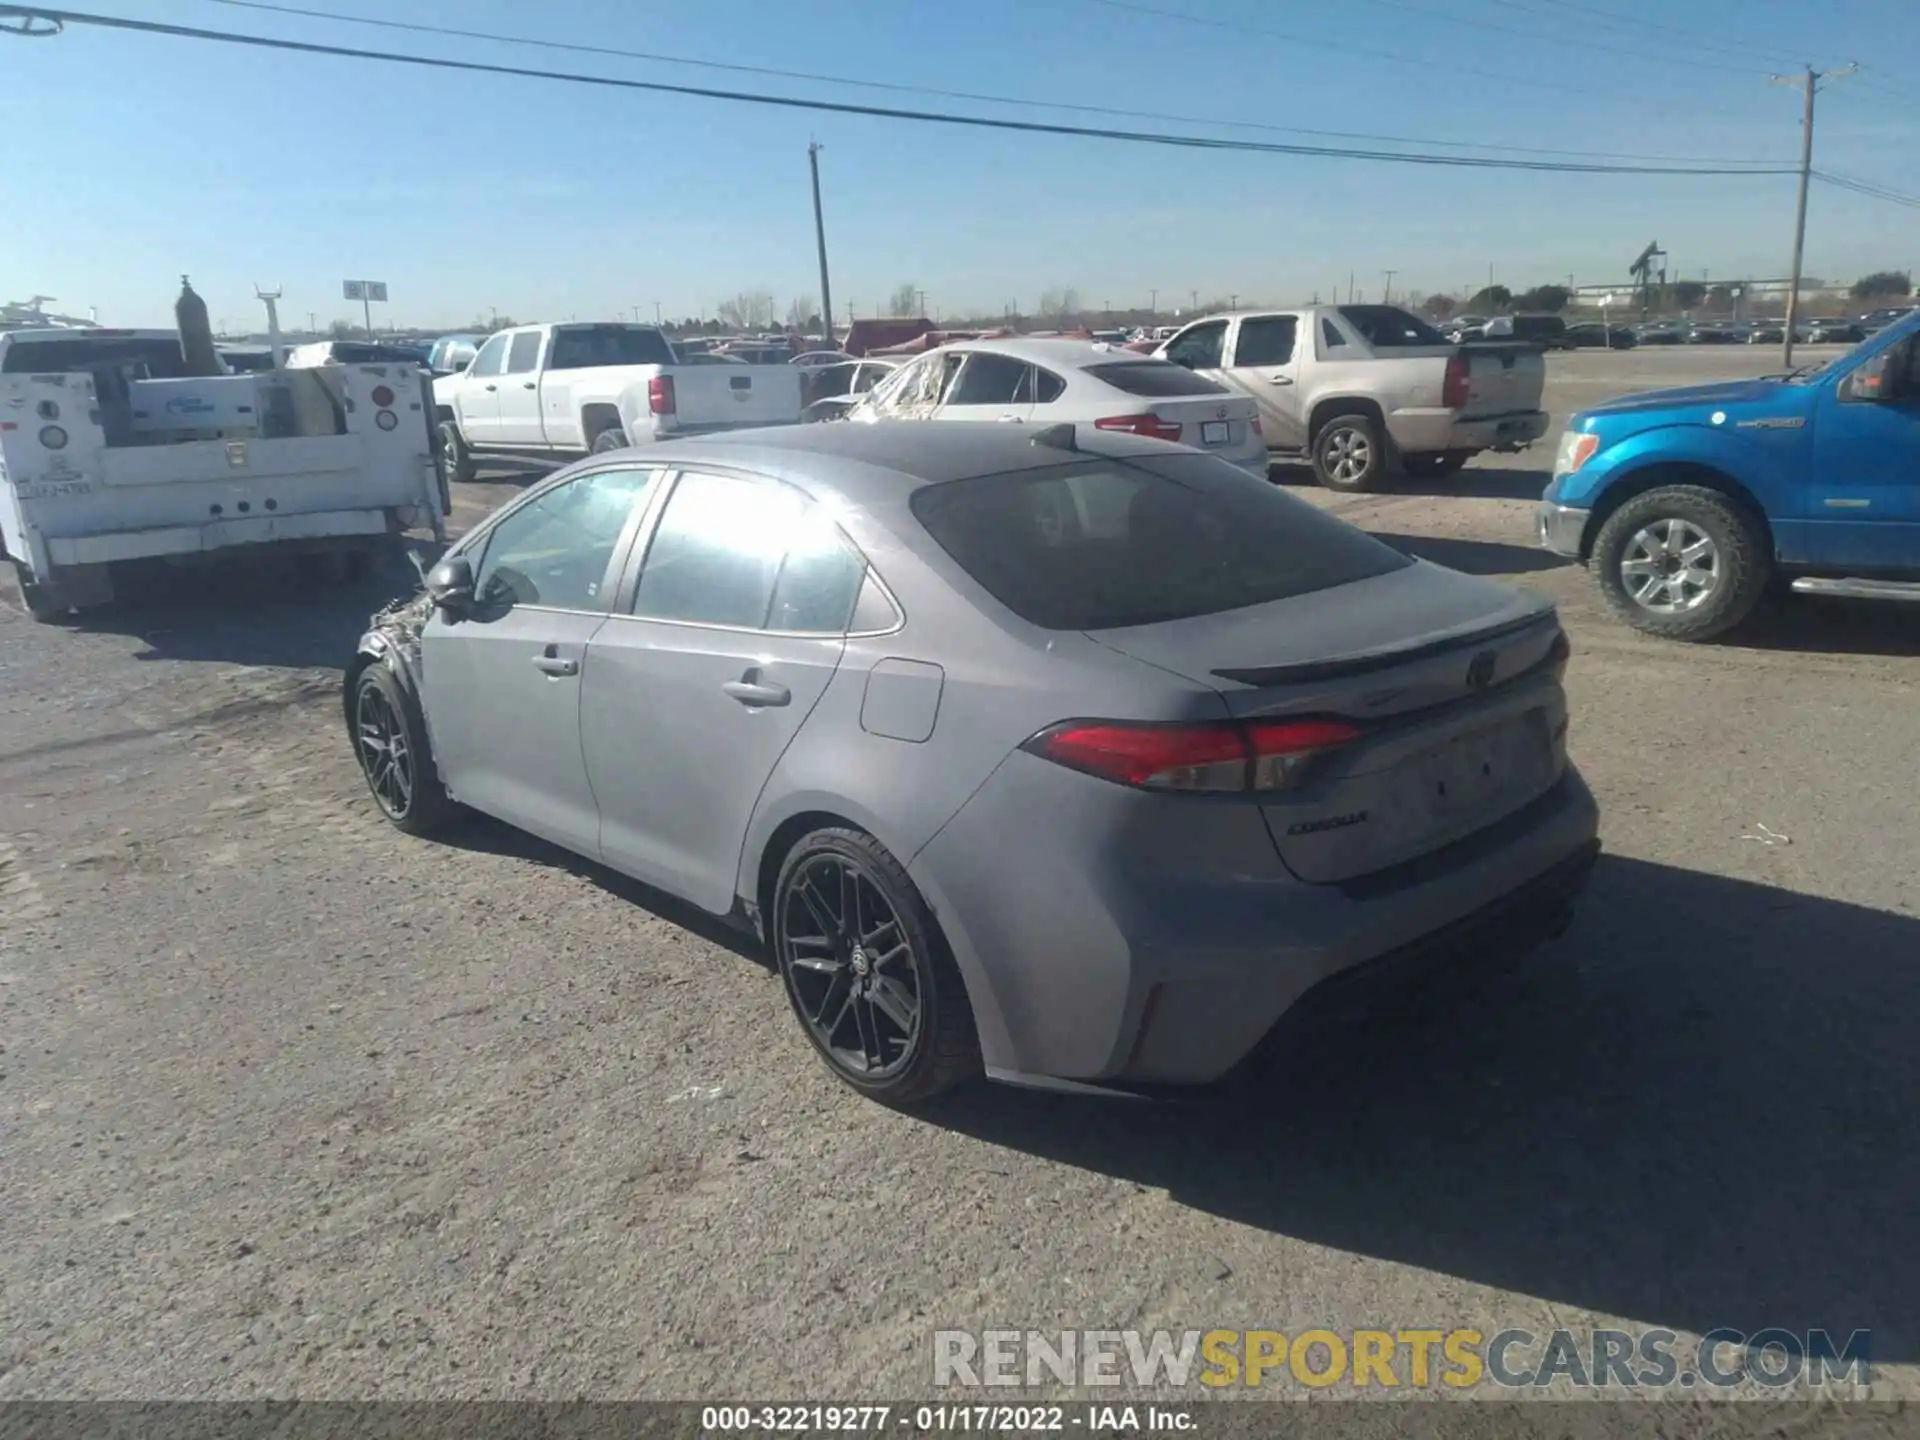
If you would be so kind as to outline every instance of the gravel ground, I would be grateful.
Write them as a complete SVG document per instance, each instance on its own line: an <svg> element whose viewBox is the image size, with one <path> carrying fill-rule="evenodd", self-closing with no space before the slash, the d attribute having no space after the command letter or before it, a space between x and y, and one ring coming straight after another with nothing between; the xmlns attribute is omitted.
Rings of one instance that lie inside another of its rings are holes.
<svg viewBox="0 0 1920 1440"><path fill-rule="evenodd" d="M192 581L69 628L40 627L0 602L0 1398L851 1397L926 1394L934 1328L1432 1326L1870 1329L1879 1393L1920 1393L1920 1223L1915 1220L1920 932L1914 864L1920 618L1897 610L1795 601L1722 646L1659 645L1604 620L1584 573L1534 549L1530 513L1551 454L1540 450L1378 497L1306 495L1429 559L1533 586L1562 604L1573 638L1573 750L1603 803L1606 853L1576 926L1508 987L1350 1034L1196 1105L1148 1108L975 1087L919 1119L887 1112L835 1086L813 1060L761 958L714 924L598 868L484 821L437 845L391 832L368 803L342 734L338 669L386 581L314 602L245 577ZM1554 356L1551 400L1561 411L1613 391L1764 369L1771 355L1723 349ZM460 491L464 524L516 489L500 477Z"/></svg>

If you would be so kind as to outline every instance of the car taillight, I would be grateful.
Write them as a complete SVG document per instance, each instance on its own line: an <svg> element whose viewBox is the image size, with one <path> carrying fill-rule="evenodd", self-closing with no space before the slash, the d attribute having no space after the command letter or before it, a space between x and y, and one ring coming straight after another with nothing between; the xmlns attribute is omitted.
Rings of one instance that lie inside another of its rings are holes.
<svg viewBox="0 0 1920 1440"><path fill-rule="evenodd" d="M1464 408L1470 399L1470 361L1464 352L1456 350L1448 359L1443 382L1442 403L1445 408L1454 409Z"/></svg>
<svg viewBox="0 0 1920 1440"><path fill-rule="evenodd" d="M1183 428L1180 422L1168 420L1150 413L1100 418L1094 422L1096 428L1111 431L1118 431L1166 441L1179 441Z"/></svg>
<svg viewBox="0 0 1920 1440"><path fill-rule="evenodd" d="M676 403L673 378L669 376L655 376L650 379L648 388L650 413L657 415L670 415L675 413Z"/></svg>
<svg viewBox="0 0 1920 1440"><path fill-rule="evenodd" d="M1257 417L1250 420L1249 424L1252 436L1257 437L1263 437L1263 430L1261 421Z"/></svg>
<svg viewBox="0 0 1920 1440"><path fill-rule="evenodd" d="M1315 719L1184 724L1161 724L1112 721L1069 721L1039 733L1022 746L1028 752L1076 770L1125 785L1156 790L1216 792L1273 792L1294 786L1316 757L1359 739L1360 729L1344 721Z"/></svg>
<svg viewBox="0 0 1920 1440"><path fill-rule="evenodd" d="M371 392L371 399L376 407L384 409L391 408L395 401L395 394L392 389L384 385L376 385Z"/></svg>
<svg viewBox="0 0 1920 1440"><path fill-rule="evenodd" d="M1570 661L1571 653L1570 639L1563 629L1557 633L1548 653L1547 662L1556 674L1563 676Z"/></svg>

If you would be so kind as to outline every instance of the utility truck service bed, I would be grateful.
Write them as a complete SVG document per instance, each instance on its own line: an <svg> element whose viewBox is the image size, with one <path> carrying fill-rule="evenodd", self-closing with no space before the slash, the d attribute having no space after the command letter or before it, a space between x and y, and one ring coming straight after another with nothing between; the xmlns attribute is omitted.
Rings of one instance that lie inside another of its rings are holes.
<svg viewBox="0 0 1920 1440"><path fill-rule="evenodd" d="M489 338L462 372L436 380L433 386L443 459L448 472L456 481L473 479L475 456L491 454L534 459L564 460L664 439L756 427L799 423L802 417L801 374L794 367L682 364L659 328L615 323L538 324L501 331Z"/></svg>
<svg viewBox="0 0 1920 1440"><path fill-rule="evenodd" d="M444 535L445 495L435 470L425 373L399 366L341 365L235 374L190 374L180 335L168 330L49 329L0 332L0 541L18 576L23 600L36 618L51 619L113 598L113 565L139 560L181 560L265 545L306 552L341 549L360 561L387 537L422 524Z"/></svg>

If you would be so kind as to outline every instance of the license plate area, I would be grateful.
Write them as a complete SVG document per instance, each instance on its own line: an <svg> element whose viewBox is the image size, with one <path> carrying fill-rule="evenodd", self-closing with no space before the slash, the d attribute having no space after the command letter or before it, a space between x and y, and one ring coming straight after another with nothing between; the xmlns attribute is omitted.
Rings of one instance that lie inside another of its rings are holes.
<svg viewBox="0 0 1920 1440"><path fill-rule="evenodd" d="M1212 421L1201 423L1201 437L1203 445L1226 445L1230 440L1230 426L1228 421Z"/></svg>
<svg viewBox="0 0 1920 1440"><path fill-rule="evenodd" d="M1434 830L1450 830L1516 798L1528 798L1544 783L1547 759L1540 717L1530 712L1450 740L1410 758L1402 768L1408 782L1403 791L1418 819Z"/></svg>

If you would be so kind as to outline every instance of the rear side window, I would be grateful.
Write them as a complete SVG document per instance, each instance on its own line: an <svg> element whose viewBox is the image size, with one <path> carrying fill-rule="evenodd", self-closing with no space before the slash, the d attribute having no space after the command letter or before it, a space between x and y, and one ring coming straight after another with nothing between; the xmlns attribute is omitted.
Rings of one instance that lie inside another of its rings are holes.
<svg viewBox="0 0 1920 1440"><path fill-rule="evenodd" d="M1436 330L1411 314L1397 307L1382 305L1350 305L1339 308L1341 316L1374 349L1447 346L1450 342Z"/></svg>
<svg viewBox="0 0 1920 1440"><path fill-rule="evenodd" d="M1225 387L1180 365L1165 361L1147 360L1132 362L1115 362L1086 367L1085 373L1112 387L1131 395L1153 398L1227 394Z"/></svg>
<svg viewBox="0 0 1920 1440"><path fill-rule="evenodd" d="M994 598L1024 620L1050 630L1097 630L1171 621L1253 606L1363 580L1413 563L1359 530L1213 457L1194 455L1093 463L972 478L923 487L909 501L914 515L945 552Z"/></svg>
<svg viewBox="0 0 1920 1440"><path fill-rule="evenodd" d="M555 330L551 354L546 367L550 370L652 364L674 364L672 349L658 331L621 325L562 326Z"/></svg>
<svg viewBox="0 0 1920 1440"><path fill-rule="evenodd" d="M945 401L948 406L1007 406L1019 400L1028 380L1028 365L1023 361L987 352L971 352Z"/></svg>
<svg viewBox="0 0 1920 1440"><path fill-rule="evenodd" d="M1236 342L1234 365L1239 366L1284 365L1292 359L1298 322L1295 316L1274 316L1249 319L1242 321Z"/></svg>

